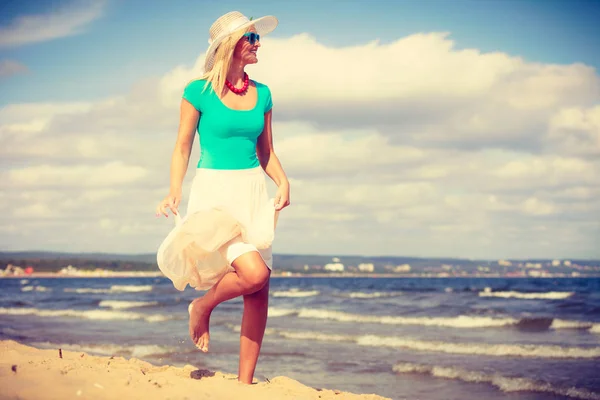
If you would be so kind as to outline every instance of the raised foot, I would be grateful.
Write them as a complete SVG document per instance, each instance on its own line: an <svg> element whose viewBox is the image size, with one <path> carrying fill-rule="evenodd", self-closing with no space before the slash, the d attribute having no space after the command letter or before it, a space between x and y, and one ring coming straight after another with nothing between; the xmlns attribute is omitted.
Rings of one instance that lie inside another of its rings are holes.
<svg viewBox="0 0 600 400"><path fill-rule="evenodd" d="M192 342L196 345L197 348L204 352L208 352L209 336L209 323L211 311L202 303L202 297L191 302L188 309L190 315L189 322L189 331Z"/></svg>

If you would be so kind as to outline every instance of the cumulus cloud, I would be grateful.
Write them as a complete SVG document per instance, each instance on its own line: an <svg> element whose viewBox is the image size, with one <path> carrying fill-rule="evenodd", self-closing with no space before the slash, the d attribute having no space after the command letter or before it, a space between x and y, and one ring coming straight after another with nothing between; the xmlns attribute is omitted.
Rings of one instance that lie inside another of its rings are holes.
<svg viewBox="0 0 600 400"><path fill-rule="evenodd" d="M600 80L593 69L583 64L553 65L534 63L501 52L483 53L475 49L457 50L447 34L415 34L384 45L376 41L343 48L328 48L304 33L287 39L264 38L259 54L260 64L247 68L254 79L269 84L274 98L274 146L291 180L292 206L282 215L275 252L398 254L430 256L511 257L598 257L596 245L600 232L600 163L597 157L600 147ZM154 206L168 191L169 165L178 127L178 108L184 84L201 74L202 54L193 65L177 65L162 78L141 80L129 91L93 103L15 104L0 109L4 195L0 199L6 211L0 236L9 248L44 248L98 251L153 252L173 223L153 217ZM196 140L184 186L183 211L199 151ZM65 237L46 238L59 229Z"/></svg>
<svg viewBox="0 0 600 400"><path fill-rule="evenodd" d="M27 15L18 17L7 26L0 27L0 47L14 47L34 43L47 41L82 33L86 26L100 17L103 13L106 4L106 0L85 0L83 1L78 1L46 14Z"/></svg>
<svg viewBox="0 0 600 400"><path fill-rule="evenodd" d="M580 108L574 107L561 109L550 119L547 145L552 150L561 151L567 154L596 157L600 155L600 105L588 108Z"/></svg>

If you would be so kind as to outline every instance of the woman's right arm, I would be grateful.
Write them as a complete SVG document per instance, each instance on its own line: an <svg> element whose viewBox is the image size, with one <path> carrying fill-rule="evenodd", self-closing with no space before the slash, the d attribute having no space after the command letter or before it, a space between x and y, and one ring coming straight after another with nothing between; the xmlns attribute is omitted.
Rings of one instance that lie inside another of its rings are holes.
<svg viewBox="0 0 600 400"><path fill-rule="evenodd" d="M170 176L170 192L160 204L157 208L157 215L162 214L168 218L167 207L174 213L172 214L177 214L177 209L181 200L182 192L182 184L189 164L189 160L194 140L195 133L200 115L199 111L191 104L186 100L182 98L180 109L180 120L177 138L171 161Z"/></svg>

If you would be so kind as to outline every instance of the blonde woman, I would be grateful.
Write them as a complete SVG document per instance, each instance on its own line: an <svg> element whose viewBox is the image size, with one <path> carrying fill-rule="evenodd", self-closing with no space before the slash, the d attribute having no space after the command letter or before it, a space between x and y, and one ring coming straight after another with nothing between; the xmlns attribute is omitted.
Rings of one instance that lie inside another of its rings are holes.
<svg viewBox="0 0 600 400"><path fill-rule="evenodd" d="M205 295L194 300L189 306L189 334L195 345L203 352L207 352L209 345L209 320L211 313L218 304L243 295L244 305L240 339L239 382L252 384L267 321L269 282L272 265L272 242L278 213L290 204L290 186L285 173L273 149L271 124L272 100L268 86L250 79L244 69L246 65L258 63L257 52L260 47L260 38L276 28L278 20L271 16L250 20L239 12L230 12L218 18L210 28L209 47L206 54L204 75L199 79L188 83L184 90L180 108L180 125L171 163L170 192L157 207L157 215L168 217L168 209L177 217L182 194L182 182L186 172L196 131L198 131L201 152L189 197L187 215L201 215L200 222L193 222L206 230L211 244L196 243L193 248L203 247L202 257L190 256L191 252L181 251L180 258L193 259L194 268L185 274L183 280L178 274L176 287L180 288L187 283L198 289L211 285ZM265 172L278 187L274 200L267 197ZM160 265L172 279L176 283L175 273ZM191 226L193 220L188 218L187 223Z"/></svg>

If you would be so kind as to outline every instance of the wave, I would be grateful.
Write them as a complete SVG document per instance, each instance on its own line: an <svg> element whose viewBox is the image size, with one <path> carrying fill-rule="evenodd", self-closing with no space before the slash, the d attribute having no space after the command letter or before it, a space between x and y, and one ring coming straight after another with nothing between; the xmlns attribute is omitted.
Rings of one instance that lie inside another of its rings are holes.
<svg viewBox="0 0 600 400"><path fill-rule="evenodd" d="M545 299L556 300L565 299L572 296L575 292L549 292L533 293L529 293L514 291L505 291L493 292L489 287L478 293L480 297L493 297L506 298L529 299Z"/></svg>
<svg viewBox="0 0 600 400"><path fill-rule="evenodd" d="M159 303L155 301L151 302L137 301L118 301L104 300L99 302L99 307L105 307L115 309L125 309L141 307L157 305Z"/></svg>
<svg viewBox="0 0 600 400"><path fill-rule="evenodd" d="M503 357L548 358L600 358L600 347L566 347L554 345L506 344L468 343L429 341L404 337L395 337L371 335L356 335L321 333L313 331L293 331L270 328L264 332L268 335L277 335L288 339L309 340L332 342L351 342L362 346L404 348L409 350L455 354Z"/></svg>
<svg viewBox="0 0 600 400"><path fill-rule="evenodd" d="M466 343L458 343L434 341L428 341L406 338L388 337L384 337L372 335L366 335L358 338L356 342L360 345L382 347L406 348L411 350L441 352L443 353L473 355L512 357L545 358L600 358L600 347L566 347L555 345L508 344Z"/></svg>
<svg viewBox="0 0 600 400"><path fill-rule="evenodd" d="M335 296L350 298L355 299L364 299L387 298L400 296L403 292L351 292L349 293L339 293Z"/></svg>
<svg viewBox="0 0 600 400"><path fill-rule="evenodd" d="M22 293L23 292L27 292L32 291L42 292L53 291L51 290L53 289L42 286L25 286L21 288Z"/></svg>
<svg viewBox="0 0 600 400"><path fill-rule="evenodd" d="M308 291L302 291L298 289L291 289L287 291L276 291L272 292L272 296L275 297L289 297L293 298L306 297L310 297L318 295L320 292L316 290Z"/></svg>
<svg viewBox="0 0 600 400"><path fill-rule="evenodd" d="M147 322L160 322L173 319L173 317L162 315L148 315L137 313L124 311L102 310L75 310L71 309L55 310L31 308L0 308L0 315L11 315L15 316L28 315L32 315L42 317L73 317L94 320L143 320Z"/></svg>
<svg viewBox="0 0 600 400"><path fill-rule="evenodd" d="M497 318L465 315L453 317L414 317L384 316L353 314L340 311L302 308L298 309L291 309L273 307L269 309L269 317L295 316L301 318L306 318L332 320L342 322L374 323L379 324L430 326L456 328L489 328L514 326L519 328L540 330L555 329L587 329L594 333L599 329L597 324L585 321L572 321L549 318L524 318L520 319L511 317Z"/></svg>
<svg viewBox="0 0 600 400"><path fill-rule="evenodd" d="M573 388L563 388L555 386L550 383L525 378L504 376L496 373L492 374L478 371L472 371L457 367L428 365L408 363L399 363L393 367L393 371L399 373L410 373L427 374L439 378L454 379L466 382L477 383L488 383L507 393L524 391L535 392L542 392L579 399L588 400L600 400L600 394L592 392L586 389L571 387Z"/></svg>
<svg viewBox="0 0 600 400"><path fill-rule="evenodd" d="M179 350L173 347L147 344L148 345L133 345L101 344L95 345L73 344L58 344L47 342L37 342L29 344L32 346L41 349L45 348L60 349L68 351L81 352L98 355L107 356L117 356L141 358L152 356L165 355L170 354Z"/></svg>
<svg viewBox="0 0 600 400"><path fill-rule="evenodd" d="M65 288L64 290L65 292L86 293L93 293L97 294L104 293L118 293L139 292L152 291L153 286L149 285L140 286L132 285L113 285L109 288Z"/></svg>

